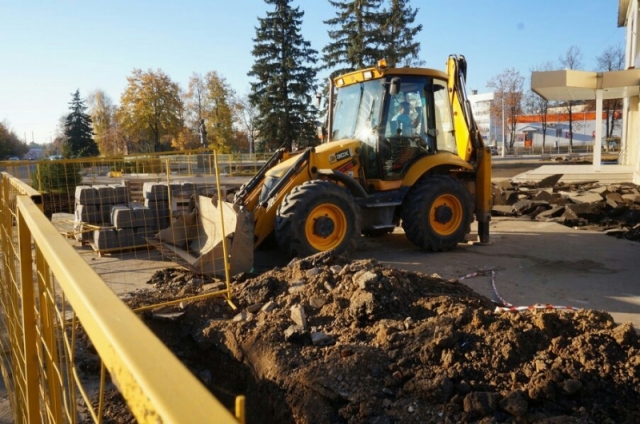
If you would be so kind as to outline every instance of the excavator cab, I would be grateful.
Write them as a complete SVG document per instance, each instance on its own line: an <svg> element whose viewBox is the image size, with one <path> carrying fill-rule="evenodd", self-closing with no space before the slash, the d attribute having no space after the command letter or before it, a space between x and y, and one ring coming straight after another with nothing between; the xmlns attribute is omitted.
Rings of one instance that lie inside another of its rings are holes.
<svg viewBox="0 0 640 424"><path fill-rule="evenodd" d="M403 179L412 162L421 157L443 151L456 152L456 144L453 129L452 117L445 76L439 77L424 75L396 75L385 78L359 81L338 90L336 98L330 137L331 141L350 139L362 140L362 162L366 178L377 178L390 181Z"/></svg>

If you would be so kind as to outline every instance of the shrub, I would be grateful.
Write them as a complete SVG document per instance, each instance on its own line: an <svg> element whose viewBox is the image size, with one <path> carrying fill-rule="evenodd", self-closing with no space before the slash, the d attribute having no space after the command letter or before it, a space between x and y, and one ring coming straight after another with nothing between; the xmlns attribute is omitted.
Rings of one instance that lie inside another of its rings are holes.
<svg viewBox="0 0 640 424"><path fill-rule="evenodd" d="M75 186L81 185L82 179L81 172L81 164L77 163L68 163L54 162L50 163L42 162L37 164L36 173L32 174L31 179L31 186L42 193L48 193L75 192Z"/></svg>

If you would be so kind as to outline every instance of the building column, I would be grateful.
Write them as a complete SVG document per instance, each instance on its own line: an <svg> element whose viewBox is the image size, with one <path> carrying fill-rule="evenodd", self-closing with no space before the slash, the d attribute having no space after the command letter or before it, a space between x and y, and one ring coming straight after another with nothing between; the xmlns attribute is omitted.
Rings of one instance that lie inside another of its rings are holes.
<svg viewBox="0 0 640 424"><path fill-rule="evenodd" d="M601 163L602 139L602 121L603 99L603 89L595 89L596 99L595 127L595 138L593 156L593 171L600 171Z"/></svg>

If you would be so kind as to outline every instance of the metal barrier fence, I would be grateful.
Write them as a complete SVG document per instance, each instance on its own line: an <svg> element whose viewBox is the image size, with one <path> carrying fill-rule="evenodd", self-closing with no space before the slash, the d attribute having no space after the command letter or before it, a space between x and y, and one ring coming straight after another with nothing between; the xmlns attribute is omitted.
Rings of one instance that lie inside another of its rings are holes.
<svg viewBox="0 0 640 424"><path fill-rule="evenodd" d="M84 184L92 185L107 184L130 184L134 193L141 188L141 183L148 181L167 181L169 176L173 180L187 179L214 184L216 174L227 177L250 176L255 174L271 155L266 153L254 154L217 154L200 150L193 151L130 155L123 157L100 157L65 160L13 161L0 161L0 172L5 172L24 182L42 193L45 214L50 217L52 213L59 212L73 213L74 190L77 185Z"/></svg>
<svg viewBox="0 0 640 424"><path fill-rule="evenodd" d="M106 157L84 158L68 160L40 160L0 161L0 172L7 172L13 176L24 181L28 181L33 187L37 187L37 175L38 165L43 166L55 164L61 165L68 164L79 164L82 175L87 179L91 178L111 176L116 178L124 174L144 176L151 174L166 174L168 168L173 175L189 176L204 175L213 176L216 172L213 153L200 150L171 152L147 154L140 154L116 157ZM217 161L222 175L234 176L254 173L268 160L272 153L263 153L243 154L217 154Z"/></svg>
<svg viewBox="0 0 640 424"><path fill-rule="evenodd" d="M128 409L138 422L163 423L244 422L244 398L240 395L236 400L235 417L210 394L207 390L118 297L68 243L43 213L40 194L18 179L3 172L0 187L0 203L3 212L0 227L1 256L0 283L1 370L15 423L53 423L102 422L107 406L106 396L110 390L117 389L126 402ZM87 337L100 360L99 380L89 380L79 367L78 360L87 350Z"/></svg>

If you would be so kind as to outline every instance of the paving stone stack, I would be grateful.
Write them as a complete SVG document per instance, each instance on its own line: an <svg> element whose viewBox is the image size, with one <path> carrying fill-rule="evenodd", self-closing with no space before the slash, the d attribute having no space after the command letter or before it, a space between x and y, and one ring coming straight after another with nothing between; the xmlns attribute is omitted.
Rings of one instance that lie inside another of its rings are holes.
<svg viewBox="0 0 640 424"><path fill-rule="evenodd" d="M170 223L170 211L178 211L177 204L181 205L182 202L176 203L176 199L182 201L190 199L196 190L195 184L191 182L173 183L169 184L165 183L146 182L143 186L144 205L150 209L154 224L156 229L163 229L169 227Z"/></svg>
<svg viewBox="0 0 640 424"><path fill-rule="evenodd" d="M96 250L121 249L148 244L144 238L153 236L157 229L150 209L137 202L131 202L128 188L124 185L118 184L111 185L77 186L75 194L76 207L74 228L78 231L75 236L78 241L92 242ZM86 231L89 227L94 231Z"/></svg>

